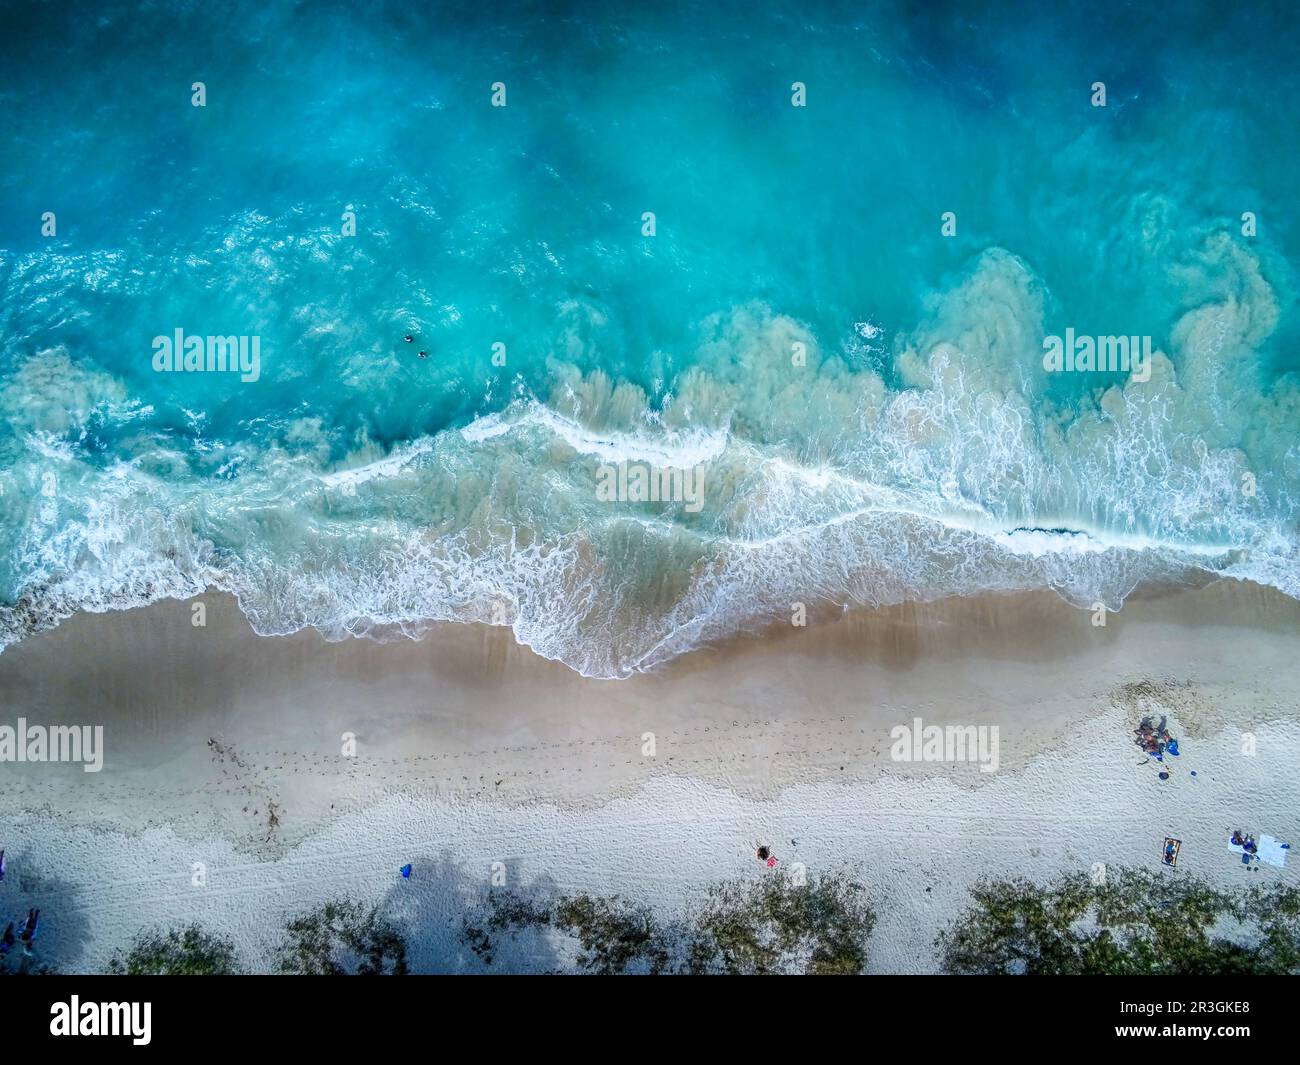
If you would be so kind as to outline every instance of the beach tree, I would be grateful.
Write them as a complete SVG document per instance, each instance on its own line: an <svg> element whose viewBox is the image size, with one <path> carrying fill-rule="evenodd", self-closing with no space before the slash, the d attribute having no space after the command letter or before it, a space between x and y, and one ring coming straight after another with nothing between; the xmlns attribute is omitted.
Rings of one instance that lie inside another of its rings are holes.
<svg viewBox="0 0 1300 1065"><path fill-rule="evenodd" d="M614 975L629 972L660 973L669 970L668 944L675 932L661 925L649 908L620 896L602 896L583 893L542 898L509 891L495 891L489 894L483 912L463 920L462 936L476 955L488 965L493 963L501 935L514 935L525 929L553 930L575 940L574 961L577 972L601 975Z"/></svg>
<svg viewBox="0 0 1300 1065"><path fill-rule="evenodd" d="M867 960L866 943L876 920L863 885L850 876L826 875L805 880L781 872L713 885L683 913L660 917L648 906L624 898L580 893L541 900L503 891L489 895L486 913L476 921L466 920L463 934L476 954L490 964L496 952L493 937L530 927L548 929L572 940L575 971L603 975L627 973L844 974L864 972Z"/></svg>
<svg viewBox="0 0 1300 1065"><path fill-rule="evenodd" d="M367 907L353 900L335 899L291 920L286 928L286 937L279 950L279 971L284 974L303 975L404 975L408 973L406 941L396 925L381 913L378 907Z"/></svg>
<svg viewBox="0 0 1300 1065"><path fill-rule="evenodd" d="M110 961L108 971L115 975L232 975L239 972L232 943L206 933L197 924L165 931L156 930L140 934L124 955L118 954Z"/></svg>
<svg viewBox="0 0 1300 1065"><path fill-rule="evenodd" d="M785 872L750 880L729 881L711 888L693 918L690 971L758 975L798 972L813 975L848 975L864 973L867 962L866 944L876 920L864 885L849 875L824 874L800 882Z"/></svg>
<svg viewBox="0 0 1300 1065"><path fill-rule="evenodd" d="M1197 879L1121 868L1097 884L1085 873L1071 873L1042 886L1022 878L983 880L972 889L970 906L937 940L944 971L956 974L1124 974L1143 975L1282 974L1300 972L1300 890L1286 885L1220 892Z"/></svg>
<svg viewBox="0 0 1300 1065"><path fill-rule="evenodd" d="M669 969L671 931L661 926L650 909L618 896L609 898L588 895L564 896L557 901L550 915L551 925L572 935L578 942L577 965L581 971L609 975L622 973L638 967L651 974L661 974Z"/></svg>

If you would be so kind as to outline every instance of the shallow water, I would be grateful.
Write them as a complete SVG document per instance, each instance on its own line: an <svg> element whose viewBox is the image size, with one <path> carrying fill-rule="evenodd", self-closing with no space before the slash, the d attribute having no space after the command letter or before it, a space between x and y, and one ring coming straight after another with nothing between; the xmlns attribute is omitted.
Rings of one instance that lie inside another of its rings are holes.
<svg viewBox="0 0 1300 1065"><path fill-rule="evenodd" d="M432 619L510 623L520 641L589 675L620 676L792 611L1049 586L1080 607L1117 607L1139 583L1245 577L1300 597L1300 395L1293 197L1300 180L1294 125L1300 21L1286 6L1187 4L1163 17L1109 2L1050 6L691 4L664 11L594 15L575 5L453 7L262 4L19 6L4 40L0 239L0 645L80 609L113 609L215 585L235 592L258 631L417 636ZM1044 371L1043 338L1077 333L1152 337L1150 374ZM598 467L627 461L702 469L703 505L601 501ZM156 372L154 337L184 334L258 337L257 374ZM791 106L793 82L805 83L807 107Z"/></svg>

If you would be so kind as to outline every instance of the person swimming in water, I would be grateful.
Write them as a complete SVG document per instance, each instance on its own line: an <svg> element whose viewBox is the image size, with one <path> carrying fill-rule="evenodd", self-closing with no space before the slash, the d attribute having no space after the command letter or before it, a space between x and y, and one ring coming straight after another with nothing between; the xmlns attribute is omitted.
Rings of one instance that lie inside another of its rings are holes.
<svg viewBox="0 0 1300 1065"><path fill-rule="evenodd" d="M14 922L10 921L6 929L3 936L0 940L0 956L7 955L15 944L16 940L14 932L15 927Z"/></svg>

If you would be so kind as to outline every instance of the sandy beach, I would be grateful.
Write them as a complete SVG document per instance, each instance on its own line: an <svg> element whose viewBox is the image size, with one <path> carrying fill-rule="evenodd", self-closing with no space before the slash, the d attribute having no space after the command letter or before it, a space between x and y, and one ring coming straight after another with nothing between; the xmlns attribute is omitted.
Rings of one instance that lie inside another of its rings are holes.
<svg viewBox="0 0 1300 1065"><path fill-rule="evenodd" d="M35 763L0 765L0 844L8 848L11 875L0 888L9 910L40 904L47 915L44 959L77 972L97 969L139 929L195 920L230 934L247 957L266 965L279 915L341 892L391 903L419 924L416 967L443 970L481 966L454 936L462 902L485 889L493 863L502 863L512 883L629 894L668 907L722 877L762 874L752 845L767 841L781 860L816 869L851 869L871 885L881 916L872 961L878 971L931 971L933 935L956 913L977 876L1015 872L1037 878L1102 862L1155 867L1165 834L1184 840L1181 867L1229 884L1245 875L1219 839L1234 827L1299 837L1300 784L1288 770L1300 760L1300 679L1294 671L1300 604L1254 585L1230 583L1135 597L1103 626L1049 594L963 599L871 612L736 640L625 681L590 681L515 644L508 629L447 625L421 641L328 643L314 632L259 638L228 596L203 596L205 625L193 625L195 600L106 615L78 615L0 655L1 723L103 725L104 769ZM926 725L997 726L998 768L891 759L890 729L918 718ZM1183 748L1164 782L1142 760L1131 731L1144 713L1167 714ZM526 969L555 963L534 953L497 962ZM1293 867L1262 874L1295 878Z"/></svg>

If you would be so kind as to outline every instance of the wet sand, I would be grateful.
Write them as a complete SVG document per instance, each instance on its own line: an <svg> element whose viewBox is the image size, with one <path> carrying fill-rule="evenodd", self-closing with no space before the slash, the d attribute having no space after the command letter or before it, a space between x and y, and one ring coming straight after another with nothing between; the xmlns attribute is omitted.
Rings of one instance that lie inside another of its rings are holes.
<svg viewBox="0 0 1300 1065"><path fill-rule="evenodd" d="M43 810L71 825L95 825L133 832L166 823L182 836L220 835L244 850L275 854L337 819L396 793L517 805L542 802L589 808L632 793L659 775L690 778L753 799L769 799L798 783L898 775L941 775L962 787L985 787L991 778L972 764L902 763L890 759L890 728L920 717L926 725L998 725L1000 773L1015 773L1041 753L1065 745L1083 722L1116 707L1132 717L1168 706L1190 735L1300 715L1300 677L1293 668L1300 635L1300 604L1255 585L1228 583L1135 597L1103 627L1049 593L955 600L846 615L831 622L781 628L687 656L656 672L622 681L588 680L517 645L508 629L447 624L418 642L326 641L312 630L285 637L258 637L227 595L204 596L205 625L193 625L194 603L168 601L128 612L77 616L0 654L0 723L104 725L105 769L92 775L75 765L1 764L0 813Z"/></svg>

